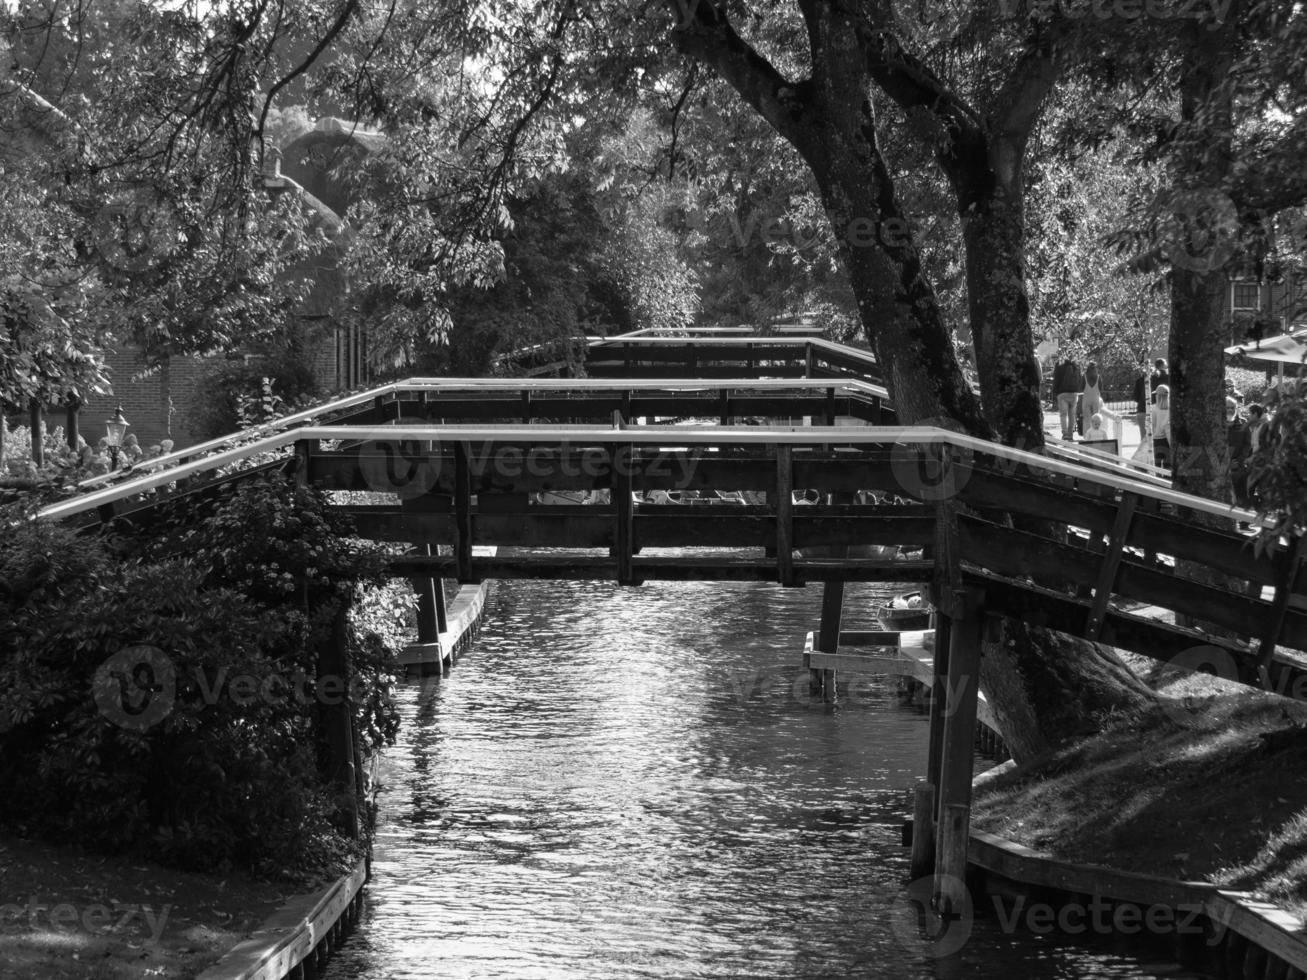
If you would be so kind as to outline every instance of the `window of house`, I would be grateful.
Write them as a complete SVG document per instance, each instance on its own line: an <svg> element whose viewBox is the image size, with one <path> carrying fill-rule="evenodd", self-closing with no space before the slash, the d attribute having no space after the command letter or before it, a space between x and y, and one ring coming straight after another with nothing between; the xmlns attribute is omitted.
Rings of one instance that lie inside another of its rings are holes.
<svg viewBox="0 0 1307 980"><path fill-rule="evenodd" d="M1232 309L1244 309L1256 310L1260 308L1260 298L1261 288L1259 283L1240 283L1236 282L1233 286L1233 296Z"/></svg>

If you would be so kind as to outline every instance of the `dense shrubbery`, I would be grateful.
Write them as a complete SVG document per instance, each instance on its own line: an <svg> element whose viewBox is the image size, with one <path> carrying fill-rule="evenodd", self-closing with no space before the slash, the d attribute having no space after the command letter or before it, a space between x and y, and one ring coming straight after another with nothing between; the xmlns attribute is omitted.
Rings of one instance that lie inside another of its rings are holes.
<svg viewBox="0 0 1307 980"><path fill-rule="evenodd" d="M319 645L329 637L338 610L381 582L382 555L347 538L348 528L324 510L322 494L280 481L240 483L206 504L183 498L147 529L104 538L79 537L62 527L23 522L0 542L0 547L0 761L1 820L20 831L84 841L106 849L137 851L182 867L320 871L353 852L334 821L337 806L326 787L316 672ZM377 633L349 629L352 716L363 757L394 738L398 721L390 698L393 657ZM141 648L162 650L160 658L142 657Z"/></svg>
<svg viewBox="0 0 1307 980"><path fill-rule="evenodd" d="M309 403L317 393L318 387L311 368L293 353L245 360L227 360L213 363L198 380L187 414L187 426L198 442L231 434L247 427L265 422Z"/></svg>
<svg viewBox="0 0 1307 980"><path fill-rule="evenodd" d="M0 486L50 487L69 486L82 480L109 472L112 460L103 439L94 447L79 437L77 449L68 445L64 427L45 428L42 435L43 465L38 467L33 459L30 428L20 425L9 428L0 414L0 426L5 427L0 455ZM135 436L129 435L120 453L120 465L124 466L170 452L173 445L172 439L142 448Z"/></svg>

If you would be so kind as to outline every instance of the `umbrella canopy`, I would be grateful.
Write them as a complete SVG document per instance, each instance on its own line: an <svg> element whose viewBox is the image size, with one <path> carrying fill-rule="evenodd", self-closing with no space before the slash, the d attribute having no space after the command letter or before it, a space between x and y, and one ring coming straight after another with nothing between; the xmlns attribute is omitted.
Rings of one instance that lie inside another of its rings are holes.
<svg viewBox="0 0 1307 980"><path fill-rule="evenodd" d="M1286 364L1301 365L1307 362L1307 345L1303 342L1307 337L1307 331L1263 339L1259 344L1247 343L1225 348L1225 354L1235 363L1244 363L1251 368L1264 367L1268 364Z"/></svg>

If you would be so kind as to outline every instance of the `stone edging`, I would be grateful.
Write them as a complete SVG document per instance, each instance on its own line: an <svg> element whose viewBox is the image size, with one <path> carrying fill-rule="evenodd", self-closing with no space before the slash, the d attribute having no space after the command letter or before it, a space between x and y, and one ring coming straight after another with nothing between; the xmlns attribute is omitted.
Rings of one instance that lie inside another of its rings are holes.
<svg viewBox="0 0 1307 980"><path fill-rule="evenodd" d="M1307 923L1277 906L1260 901L1248 893L1225 890L1209 883L1185 881L1065 861L986 832L972 830L967 862L976 868L1020 884L1146 906L1159 905L1200 909L1207 918L1247 941L1250 951L1257 948L1285 963L1299 978L1307 972ZM978 776L972 786L980 786L1012 767L1011 761ZM1263 965L1267 976L1272 975L1270 967Z"/></svg>
<svg viewBox="0 0 1307 980"><path fill-rule="evenodd" d="M319 971L345 934L356 923L361 903L363 885L367 877L367 861L360 861L347 875L313 893L296 897L276 912L248 937L230 950L216 963L199 974L196 980L281 980L289 976L303 976L306 969Z"/></svg>

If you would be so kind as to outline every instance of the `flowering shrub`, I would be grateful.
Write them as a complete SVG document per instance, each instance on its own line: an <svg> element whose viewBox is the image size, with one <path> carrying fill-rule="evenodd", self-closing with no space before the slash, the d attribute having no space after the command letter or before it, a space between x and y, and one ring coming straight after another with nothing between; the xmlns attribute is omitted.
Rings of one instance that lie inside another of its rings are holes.
<svg viewBox="0 0 1307 980"><path fill-rule="evenodd" d="M113 461L103 438L94 448L79 436L77 450L68 445L63 427L46 428L42 436L43 466L37 467L32 455L30 428L21 425L9 428L1 415L0 425L5 427L3 435L3 453L0 457L0 478L40 485L68 485L109 472ZM119 466L123 467L172 451L172 439L142 448L134 435L128 435L119 454Z"/></svg>

